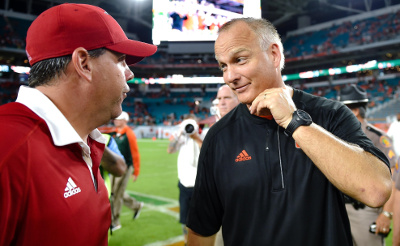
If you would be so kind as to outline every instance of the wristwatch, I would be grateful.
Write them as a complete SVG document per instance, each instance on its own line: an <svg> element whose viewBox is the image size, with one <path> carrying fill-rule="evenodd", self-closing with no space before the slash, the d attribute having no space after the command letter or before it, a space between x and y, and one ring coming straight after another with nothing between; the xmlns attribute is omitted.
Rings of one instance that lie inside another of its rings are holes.
<svg viewBox="0 0 400 246"><path fill-rule="evenodd" d="M292 136L292 135L297 128L301 126L307 126L311 125L312 121L312 119L310 115L304 111L300 109L297 110L293 112L293 116L291 121L287 127L284 132L287 137Z"/></svg>

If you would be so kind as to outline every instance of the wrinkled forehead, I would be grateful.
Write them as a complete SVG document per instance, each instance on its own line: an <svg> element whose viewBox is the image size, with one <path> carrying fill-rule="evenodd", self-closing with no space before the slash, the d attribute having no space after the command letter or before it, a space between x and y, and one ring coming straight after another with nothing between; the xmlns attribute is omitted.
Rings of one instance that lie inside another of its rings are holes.
<svg viewBox="0 0 400 246"><path fill-rule="evenodd" d="M248 49L252 42L256 41L256 37L254 32L244 23L240 22L229 28L220 33L215 42L214 46L216 59L219 60L223 56L231 55L238 52Z"/></svg>

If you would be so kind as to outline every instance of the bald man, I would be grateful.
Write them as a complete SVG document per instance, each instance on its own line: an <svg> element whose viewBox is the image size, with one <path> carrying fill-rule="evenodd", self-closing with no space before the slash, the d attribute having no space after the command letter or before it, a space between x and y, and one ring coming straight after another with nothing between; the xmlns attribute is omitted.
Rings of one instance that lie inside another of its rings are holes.
<svg viewBox="0 0 400 246"><path fill-rule="evenodd" d="M219 111L217 115L218 119L222 118L224 116L239 104L239 101L236 95L230 88L228 85L222 85L218 90L217 96L218 102L217 106L218 110Z"/></svg>

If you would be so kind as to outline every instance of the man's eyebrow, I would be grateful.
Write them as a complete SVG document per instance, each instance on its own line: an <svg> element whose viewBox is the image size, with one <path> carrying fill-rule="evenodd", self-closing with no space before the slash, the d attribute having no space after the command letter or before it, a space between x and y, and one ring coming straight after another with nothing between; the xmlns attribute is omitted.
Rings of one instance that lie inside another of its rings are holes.
<svg viewBox="0 0 400 246"><path fill-rule="evenodd" d="M233 57L239 53L243 52L244 51L249 51L249 49L244 47L237 47L239 48L232 49L228 54L229 57ZM218 56L216 55L215 54L215 59L219 62Z"/></svg>
<svg viewBox="0 0 400 246"><path fill-rule="evenodd" d="M237 54L238 53L245 51L249 51L249 49L242 47L238 47L240 48L234 49L230 52L230 56L231 54L232 56Z"/></svg>
<svg viewBox="0 0 400 246"><path fill-rule="evenodd" d="M119 60L121 60L126 58L126 54L110 50L109 51Z"/></svg>
<svg viewBox="0 0 400 246"><path fill-rule="evenodd" d="M119 54L121 55L117 56L119 60L127 59L126 58L126 56L128 55L124 54Z"/></svg>

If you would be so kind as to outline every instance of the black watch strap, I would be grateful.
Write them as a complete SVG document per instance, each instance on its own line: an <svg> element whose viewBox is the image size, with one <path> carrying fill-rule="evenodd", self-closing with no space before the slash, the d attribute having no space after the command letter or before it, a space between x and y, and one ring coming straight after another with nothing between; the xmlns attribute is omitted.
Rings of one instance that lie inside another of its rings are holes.
<svg viewBox="0 0 400 246"><path fill-rule="evenodd" d="M293 112L293 116L291 121L287 127L284 132L286 136L292 136L292 135L297 128L301 126L307 126L311 125L312 121L312 119L310 115L304 111L300 109L297 110Z"/></svg>

